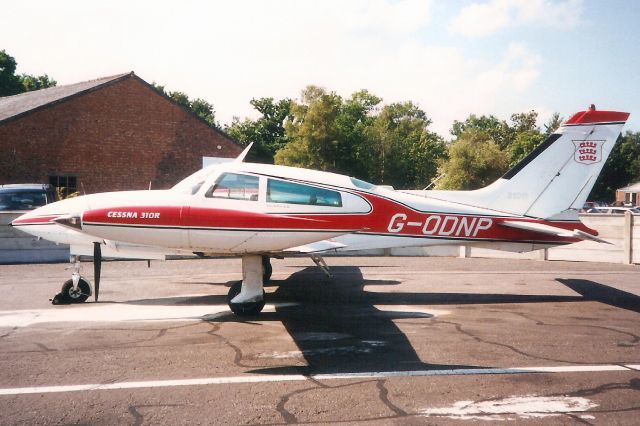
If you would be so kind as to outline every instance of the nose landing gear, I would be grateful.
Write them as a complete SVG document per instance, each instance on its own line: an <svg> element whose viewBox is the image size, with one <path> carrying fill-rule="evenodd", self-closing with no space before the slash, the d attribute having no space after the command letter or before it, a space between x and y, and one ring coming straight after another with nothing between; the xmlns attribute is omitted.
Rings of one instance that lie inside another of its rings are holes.
<svg viewBox="0 0 640 426"><path fill-rule="evenodd" d="M79 278L77 285L74 287L73 279L67 280L63 285L60 293L57 294L52 301L55 304L72 304L85 302L91 294L91 289L89 283L82 278Z"/></svg>
<svg viewBox="0 0 640 426"><path fill-rule="evenodd" d="M62 304L81 303L85 302L92 293L91 287L87 281L80 276L80 255L72 255L70 259L73 271L71 279L65 282L62 287L61 292L57 294L51 300L54 305ZM99 288L101 272L101 265L102 261L101 246L100 242L93 242L93 254L94 276L95 281L94 286L94 301L98 301Z"/></svg>
<svg viewBox="0 0 640 426"><path fill-rule="evenodd" d="M73 263L72 268L73 270L71 278L64 283L61 289L60 293L56 294L52 300L52 304L56 305L61 304L71 304L82 303L86 301L88 297L92 294L90 285L80 274L80 257L76 255L72 255L70 261Z"/></svg>

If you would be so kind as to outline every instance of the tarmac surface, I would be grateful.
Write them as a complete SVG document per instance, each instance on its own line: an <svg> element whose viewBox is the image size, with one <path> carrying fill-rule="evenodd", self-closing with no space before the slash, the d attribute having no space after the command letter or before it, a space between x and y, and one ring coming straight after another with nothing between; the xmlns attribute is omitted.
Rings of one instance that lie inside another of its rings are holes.
<svg viewBox="0 0 640 426"><path fill-rule="evenodd" d="M611 264L472 259L374 257L327 257L334 279L327 278L308 258L273 259L274 276L267 289L267 304L261 316L238 319L227 309L226 294L231 284L241 278L240 259L179 260L159 262L109 262L103 264L100 301L68 306L52 306L49 301L69 276L64 264L0 265L0 424L285 424L289 423L462 424L501 420L521 424L637 424L640 413L640 267ZM91 263L82 266L88 280L93 280Z"/></svg>

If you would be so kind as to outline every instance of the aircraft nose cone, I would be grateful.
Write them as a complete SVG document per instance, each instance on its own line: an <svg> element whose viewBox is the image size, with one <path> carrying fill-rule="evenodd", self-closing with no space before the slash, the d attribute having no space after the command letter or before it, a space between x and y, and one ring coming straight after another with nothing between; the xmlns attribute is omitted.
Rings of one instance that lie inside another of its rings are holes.
<svg viewBox="0 0 640 426"><path fill-rule="evenodd" d="M56 219L62 217L79 216L86 207L86 200L82 197L76 197L51 203L28 212L14 219L10 224L14 227L22 227L22 230L27 230L31 228L30 225L41 225L50 224Z"/></svg>

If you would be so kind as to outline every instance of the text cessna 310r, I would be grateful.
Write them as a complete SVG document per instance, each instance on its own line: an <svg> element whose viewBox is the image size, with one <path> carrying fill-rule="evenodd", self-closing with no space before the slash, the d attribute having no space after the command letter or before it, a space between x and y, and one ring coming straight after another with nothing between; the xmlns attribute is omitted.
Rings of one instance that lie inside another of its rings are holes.
<svg viewBox="0 0 640 426"><path fill-rule="evenodd" d="M265 302L263 283L271 274L270 257L301 253L311 254L316 263L325 265L317 255L323 252L395 247L461 244L511 251L523 252L586 240L602 241L595 231L580 223L577 213L586 200L629 115L622 112L598 111L593 107L575 114L522 161L491 185L475 191L396 191L383 188L343 175L289 167L241 162L247 150L235 162L205 167L168 190L131 191L91 194L46 205L15 219L11 225L37 236L70 245L73 255L94 255L95 279L94 297L98 298L101 256L148 258L163 258L166 253L198 253L242 256L243 281L230 288L228 300L231 310L240 315L255 315L261 311ZM91 287L79 274L78 256L74 256L76 268L59 295L65 301L82 302L91 294Z"/></svg>

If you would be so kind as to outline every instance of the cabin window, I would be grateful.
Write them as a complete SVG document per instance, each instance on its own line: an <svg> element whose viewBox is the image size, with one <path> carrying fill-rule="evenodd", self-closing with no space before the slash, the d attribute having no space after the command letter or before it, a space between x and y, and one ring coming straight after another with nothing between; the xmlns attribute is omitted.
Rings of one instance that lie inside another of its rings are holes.
<svg viewBox="0 0 640 426"><path fill-rule="evenodd" d="M257 201L259 192L259 178L255 176L231 173L225 173L219 177L214 185L206 192L205 196L209 198L221 198L241 200Z"/></svg>
<svg viewBox="0 0 640 426"><path fill-rule="evenodd" d="M267 202L311 205L337 207L342 207L341 195L339 192L311 186L292 182L269 179L267 186Z"/></svg>

